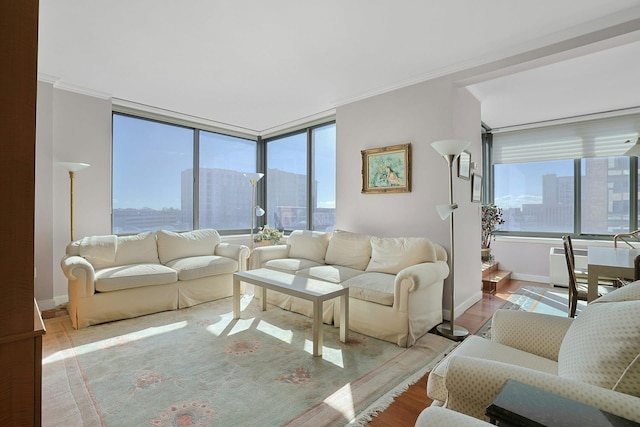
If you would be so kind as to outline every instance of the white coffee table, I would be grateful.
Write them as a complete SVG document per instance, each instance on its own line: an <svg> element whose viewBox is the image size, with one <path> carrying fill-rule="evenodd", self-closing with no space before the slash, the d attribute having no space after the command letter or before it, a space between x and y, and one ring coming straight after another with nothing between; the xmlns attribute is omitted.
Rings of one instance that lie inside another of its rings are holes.
<svg viewBox="0 0 640 427"><path fill-rule="evenodd" d="M313 342L313 357L322 355L323 340L322 321L323 302L340 296L341 311L340 316L340 341L348 343L349 327L348 323L349 301L349 289L329 282L302 277L263 268L248 271L233 273L233 319L239 319L241 314L240 303L240 285L242 281L261 287L261 309L265 312L267 304L267 289L274 290L313 302L313 324L312 328Z"/></svg>

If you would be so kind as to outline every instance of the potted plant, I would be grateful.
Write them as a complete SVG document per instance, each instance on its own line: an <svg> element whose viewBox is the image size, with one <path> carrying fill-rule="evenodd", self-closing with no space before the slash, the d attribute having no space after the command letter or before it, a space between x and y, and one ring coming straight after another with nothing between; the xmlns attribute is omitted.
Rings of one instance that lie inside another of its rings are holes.
<svg viewBox="0 0 640 427"><path fill-rule="evenodd" d="M278 244L283 236L283 232L275 228L271 228L267 223L262 227L260 227L258 233L254 235L254 242L259 244L259 246L264 245L273 245Z"/></svg>
<svg viewBox="0 0 640 427"><path fill-rule="evenodd" d="M483 261L487 261L491 259L491 252L490 245L493 240L495 240L495 232L498 231L498 225L503 224L505 222L502 216L502 209L493 204L482 205L482 229L481 252Z"/></svg>

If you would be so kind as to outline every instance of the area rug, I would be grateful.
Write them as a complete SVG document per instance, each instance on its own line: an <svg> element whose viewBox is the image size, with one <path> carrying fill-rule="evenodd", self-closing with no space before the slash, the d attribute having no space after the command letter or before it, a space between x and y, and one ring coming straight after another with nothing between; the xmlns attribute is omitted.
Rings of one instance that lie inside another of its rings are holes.
<svg viewBox="0 0 640 427"><path fill-rule="evenodd" d="M518 310L568 317L568 289L561 287L545 288L526 285L522 287L508 298L501 309ZM475 334L488 338L491 336L491 319ZM582 308L586 306L586 301L578 301L576 313L579 314Z"/></svg>
<svg viewBox="0 0 640 427"><path fill-rule="evenodd" d="M427 334L412 348L404 349L393 344L352 332L348 343L339 342L339 329L324 324L323 357L312 357L311 318L272 307L263 313L250 294L242 298L242 319L232 320L232 300L228 298L186 309L166 312L74 330L68 316L45 321L47 332L43 340L43 426L231 426L300 425L329 426L364 424L374 413L392 402L393 397L415 382L456 345L441 336Z"/></svg>

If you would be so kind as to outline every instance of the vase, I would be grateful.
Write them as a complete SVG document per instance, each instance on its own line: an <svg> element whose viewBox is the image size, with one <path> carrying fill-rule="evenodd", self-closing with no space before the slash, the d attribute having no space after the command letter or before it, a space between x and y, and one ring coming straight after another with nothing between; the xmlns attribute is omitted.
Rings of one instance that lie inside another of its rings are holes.
<svg viewBox="0 0 640 427"><path fill-rule="evenodd" d="M491 248L481 248L481 260L484 261L490 261L492 258L491 252Z"/></svg>

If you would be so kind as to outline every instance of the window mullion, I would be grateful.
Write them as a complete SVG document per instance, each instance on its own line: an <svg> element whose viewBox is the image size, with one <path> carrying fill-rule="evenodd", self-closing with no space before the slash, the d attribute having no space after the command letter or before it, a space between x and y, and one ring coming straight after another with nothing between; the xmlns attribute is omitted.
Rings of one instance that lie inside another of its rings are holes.
<svg viewBox="0 0 640 427"><path fill-rule="evenodd" d="M581 193L582 195L581 186L581 159L577 158L579 159L574 159L574 235L581 235L581 211L582 207L581 202Z"/></svg>
<svg viewBox="0 0 640 427"><path fill-rule="evenodd" d="M307 222L309 230L314 230L313 214L315 210L313 203L316 195L313 193L314 171L313 167L315 159L314 145L313 142L312 129L308 127L307 132Z"/></svg>
<svg viewBox="0 0 640 427"><path fill-rule="evenodd" d="M638 159L635 155L630 157L629 186L629 229L630 231L638 229Z"/></svg>
<svg viewBox="0 0 640 427"><path fill-rule="evenodd" d="M193 182L193 229L200 229L199 220L199 190L200 186L199 171L199 139L200 131L194 129L193 142L193 174L192 178Z"/></svg>

